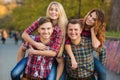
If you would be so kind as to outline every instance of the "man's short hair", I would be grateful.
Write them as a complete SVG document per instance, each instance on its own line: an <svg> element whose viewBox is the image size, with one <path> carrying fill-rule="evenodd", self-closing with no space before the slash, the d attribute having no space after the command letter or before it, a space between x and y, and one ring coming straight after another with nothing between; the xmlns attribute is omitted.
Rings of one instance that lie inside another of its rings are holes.
<svg viewBox="0 0 120 80"><path fill-rule="evenodd" d="M51 22L52 25L51 19L50 21L50 18L46 17L41 17L38 22L38 26L39 26L45 23L50 22Z"/></svg>
<svg viewBox="0 0 120 80"><path fill-rule="evenodd" d="M68 29L68 25L71 23L72 24L79 24L81 29L82 29L82 22L78 19L70 19L68 22L67 27Z"/></svg>

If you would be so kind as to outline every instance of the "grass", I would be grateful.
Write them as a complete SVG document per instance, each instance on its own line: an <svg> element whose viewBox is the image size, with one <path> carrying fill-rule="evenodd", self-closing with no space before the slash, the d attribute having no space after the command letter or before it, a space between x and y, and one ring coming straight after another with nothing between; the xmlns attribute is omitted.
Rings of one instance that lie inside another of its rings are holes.
<svg viewBox="0 0 120 80"><path fill-rule="evenodd" d="M120 38L120 32L114 32L110 31L112 32L108 31L106 32L106 36L108 36Z"/></svg>

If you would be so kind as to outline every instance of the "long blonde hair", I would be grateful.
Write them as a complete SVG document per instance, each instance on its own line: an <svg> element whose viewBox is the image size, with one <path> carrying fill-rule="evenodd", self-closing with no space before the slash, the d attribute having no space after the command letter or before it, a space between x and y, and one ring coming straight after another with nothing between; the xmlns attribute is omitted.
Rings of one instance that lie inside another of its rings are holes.
<svg viewBox="0 0 120 80"><path fill-rule="evenodd" d="M47 11L46 16L49 17L49 10L50 8L53 4L57 6L58 8L59 15L58 22L58 26L62 29L63 35L63 40L61 46L62 49L60 49L59 53L62 54L64 46L65 38L66 31L66 27L68 20L64 9L62 5L63 4L58 3L60 2L52 1L49 5L47 9Z"/></svg>
<svg viewBox="0 0 120 80"><path fill-rule="evenodd" d="M94 26L95 28L94 27L95 33L98 39L101 43L103 45L105 41L105 27L106 29L105 17L104 12L100 9L94 9L90 11L89 11L87 15L85 17L83 21L83 26L85 29L86 25L86 20L89 15L94 12L96 12L97 18Z"/></svg>

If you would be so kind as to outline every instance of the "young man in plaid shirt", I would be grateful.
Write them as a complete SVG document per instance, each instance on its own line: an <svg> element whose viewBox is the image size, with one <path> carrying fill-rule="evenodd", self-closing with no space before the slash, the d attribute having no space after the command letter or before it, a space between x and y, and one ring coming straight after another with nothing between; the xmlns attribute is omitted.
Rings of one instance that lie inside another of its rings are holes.
<svg viewBox="0 0 120 80"><path fill-rule="evenodd" d="M92 43L91 38L81 36L82 29L81 26L80 22L77 20L73 19L71 20L70 20L67 27L67 31L68 37L69 37L71 41L71 45L73 54L66 53L66 68L67 72L68 80L95 80L94 73L94 62L93 51L91 41ZM77 62L77 68L75 68L71 67L72 63L71 65L71 59L73 59L74 58Z"/></svg>
<svg viewBox="0 0 120 80"><path fill-rule="evenodd" d="M30 46L28 57L28 60L24 75L22 76L24 76L23 80L25 79L26 80L46 80L46 78L50 72L54 59L53 57L56 56L57 52L58 54L59 48L56 48L58 49L52 47L51 49L51 45L54 44L52 40L51 41L51 36L53 32L53 29L52 24L49 19L45 18L40 18L38 30L39 36L37 36L35 37L35 41L44 43L47 47L48 46L47 50L37 50L33 47Z"/></svg>

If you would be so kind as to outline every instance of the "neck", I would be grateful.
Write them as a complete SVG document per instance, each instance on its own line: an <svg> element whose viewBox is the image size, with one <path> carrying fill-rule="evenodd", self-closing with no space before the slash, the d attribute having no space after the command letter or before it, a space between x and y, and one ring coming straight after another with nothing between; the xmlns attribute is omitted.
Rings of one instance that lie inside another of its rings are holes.
<svg viewBox="0 0 120 80"><path fill-rule="evenodd" d="M79 37L79 38L75 40L71 40L71 42L75 45L76 45L80 44L81 40L81 37Z"/></svg>
<svg viewBox="0 0 120 80"><path fill-rule="evenodd" d="M41 38L41 42L44 44L48 44L50 41L50 39L45 39Z"/></svg>
<svg viewBox="0 0 120 80"><path fill-rule="evenodd" d="M85 30L90 30L92 26L85 25Z"/></svg>
<svg viewBox="0 0 120 80"><path fill-rule="evenodd" d="M57 25L58 24L58 20L52 20L53 24L53 25Z"/></svg>

